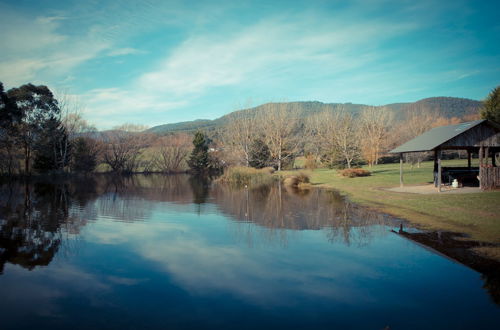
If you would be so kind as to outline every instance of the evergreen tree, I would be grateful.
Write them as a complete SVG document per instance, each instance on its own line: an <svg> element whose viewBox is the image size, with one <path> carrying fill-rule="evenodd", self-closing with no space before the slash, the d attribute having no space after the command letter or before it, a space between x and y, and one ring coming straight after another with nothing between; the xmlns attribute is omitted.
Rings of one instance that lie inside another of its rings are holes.
<svg viewBox="0 0 500 330"><path fill-rule="evenodd" d="M483 108L481 111L481 118L494 121L500 124L500 86L498 86L492 90L486 99L483 103Z"/></svg>
<svg viewBox="0 0 500 330"><path fill-rule="evenodd" d="M18 162L20 155L17 146L19 143L19 134L18 125L21 118L21 111L12 97L11 99L4 90L3 84L0 81L0 171L12 175L17 167L19 162Z"/></svg>
<svg viewBox="0 0 500 330"><path fill-rule="evenodd" d="M34 154L35 154L33 167L40 172L61 171L69 164L69 153L63 148L68 138L67 134L59 119L53 117L41 123L39 129L34 147Z"/></svg>
<svg viewBox="0 0 500 330"><path fill-rule="evenodd" d="M209 163L208 146L208 142L206 136L201 132L197 132L194 137L193 142L194 148L188 161L188 164L193 172L200 173L204 172L208 169Z"/></svg>
<svg viewBox="0 0 500 330"><path fill-rule="evenodd" d="M250 147L249 158L249 166L256 168L263 168L269 165L271 156L270 151L267 145L260 139L255 139Z"/></svg>
<svg viewBox="0 0 500 330"><path fill-rule="evenodd" d="M97 150L94 143L90 142L93 141L83 137L79 137L73 141L72 145L72 157L71 170L77 172L89 173L93 171L97 164Z"/></svg>
<svg viewBox="0 0 500 330"><path fill-rule="evenodd" d="M52 132L45 130L50 129L55 129L60 126L59 118L60 110L57 101L48 87L43 85L37 86L29 83L18 88L12 88L7 93L8 98L14 102L22 115L20 121L17 125L18 136L24 152L25 173L29 175L31 170L32 151L36 147L40 149L42 144L41 139L50 139L50 135L54 133L56 137L61 137L56 131ZM39 159L39 166L45 167L51 161Z"/></svg>
<svg viewBox="0 0 500 330"><path fill-rule="evenodd" d="M16 103L14 99L9 97L7 93L4 90L2 82L0 82L0 128L5 129L9 127L7 126L12 126L15 122L19 121L21 117L21 112Z"/></svg>

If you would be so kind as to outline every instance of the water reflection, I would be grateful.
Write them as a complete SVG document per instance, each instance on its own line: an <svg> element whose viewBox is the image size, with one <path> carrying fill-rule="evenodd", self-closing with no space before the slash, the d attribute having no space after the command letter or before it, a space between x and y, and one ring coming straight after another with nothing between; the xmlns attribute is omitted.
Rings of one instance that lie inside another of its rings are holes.
<svg viewBox="0 0 500 330"><path fill-rule="evenodd" d="M81 226L85 224L84 218L76 217L69 211L71 206L85 205L89 199L85 199L79 189L70 193L70 185L66 183L57 183L37 182L33 184L25 183L12 183L0 186L0 273L2 273L6 262L19 265L27 269L31 270L38 266L47 266L58 251L62 241L64 233L77 234Z"/></svg>
<svg viewBox="0 0 500 330"><path fill-rule="evenodd" d="M68 249L67 237L76 237L88 223L104 219L136 224L149 220L160 203L168 203L169 209L201 215L222 214L232 221L229 230L235 239L250 246L273 246L286 247L299 231L317 231L333 244L339 244L345 247L363 247L369 245L372 240L389 234L387 228L399 225L394 219L355 205L333 191L288 189L278 184L250 189L234 189L227 186L212 183L208 178L192 177L184 175L139 175L123 177L117 176L98 175L91 177L63 180L40 180L32 182L13 182L0 185L0 275L4 272L6 264L18 265L29 270L42 266L48 266L63 247ZM240 283L233 280L240 269L255 269L263 267L246 258L239 251L227 246L208 246L202 240L194 236L189 240L175 236L163 241L155 235L154 224L141 237L140 251L144 257L159 264L164 263L169 272L176 274L184 285L199 290L228 287L234 292L241 291L247 296L254 294L257 289L248 284ZM291 283L308 281L300 268L283 277ZM308 287L317 294L337 294L343 290L332 284L330 288ZM498 299L498 279L486 276L486 288ZM180 233L187 230L180 224L170 224L170 229ZM342 261L345 272L351 271L364 272L365 270L349 267L348 262ZM242 276L247 283L259 283L259 279L248 275ZM323 269L315 269L315 276L322 277L327 272ZM263 269L271 269L273 260L266 259L269 264ZM199 269L215 269L209 274ZM140 228L132 228L139 237ZM118 232L108 241L117 239ZM274 278L270 271L266 276ZM126 231L132 227L122 227Z"/></svg>
<svg viewBox="0 0 500 330"><path fill-rule="evenodd" d="M303 191L284 188L281 184L259 187L255 189L233 189L224 185L215 186L211 195L219 210L230 216L234 219L241 222L250 222L272 230L288 229L293 230L317 230L327 228L328 239L333 242L340 241L347 245L367 245L375 231L379 235L387 230L379 226L392 226L397 224L394 219L383 214L374 212L351 203L342 196L335 192L316 189Z"/></svg>

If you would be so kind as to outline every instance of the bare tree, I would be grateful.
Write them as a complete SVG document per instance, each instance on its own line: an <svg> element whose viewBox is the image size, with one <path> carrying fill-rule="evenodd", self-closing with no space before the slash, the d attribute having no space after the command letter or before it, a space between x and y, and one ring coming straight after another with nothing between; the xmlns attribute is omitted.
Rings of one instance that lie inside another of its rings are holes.
<svg viewBox="0 0 500 330"><path fill-rule="evenodd" d="M240 111L232 115L229 120L222 130L221 138L225 149L226 149L226 155L228 154L227 150L230 150L232 158L238 163L249 167L250 159L250 148L255 138L257 138L258 133L257 122L255 114L247 111L245 112Z"/></svg>
<svg viewBox="0 0 500 330"><path fill-rule="evenodd" d="M187 170L187 165L186 163L187 157L190 153L192 148L192 138L188 134L182 133L166 136L159 139L156 144L159 149L158 153L155 158L155 167L161 171L170 173L181 172Z"/></svg>
<svg viewBox="0 0 500 330"><path fill-rule="evenodd" d="M57 148L58 152L61 153L59 159L68 159L71 145L75 143L75 139L83 136L81 135L97 131L94 126L89 125L87 121L83 119L82 114L84 106L80 99L77 96L71 95L66 92L59 92L57 96L60 110L59 117L60 122L61 122L66 134L66 138L58 140L59 148ZM92 140L86 140L85 143L91 153L97 155L98 150L96 141ZM65 163L61 168L66 169Z"/></svg>
<svg viewBox="0 0 500 330"><path fill-rule="evenodd" d="M310 117L306 124L308 133L315 142L320 148L321 152L328 157L330 162L340 158L349 169L352 165L352 162L359 156L358 129L354 117L343 108L331 108L314 116Z"/></svg>
<svg viewBox="0 0 500 330"><path fill-rule="evenodd" d="M406 110L405 118L395 130L392 136L392 145L395 146L412 139L422 134L432 128L438 120L440 116L439 112L422 106L412 106ZM406 161L412 165L416 164L419 168L421 163L429 153L419 152L417 153L409 153L405 154Z"/></svg>
<svg viewBox="0 0 500 330"><path fill-rule="evenodd" d="M370 167L377 163L381 153L385 151L384 148L387 144L387 137L389 128L392 122L392 115L386 107L378 108L380 107L366 107L360 115L359 130L359 140L361 144L361 149L364 159L366 159Z"/></svg>
<svg viewBox="0 0 500 330"><path fill-rule="evenodd" d="M295 105L291 105L283 103L271 103L264 106L262 110L257 115L257 122L266 143L268 147L273 161L278 171L282 169L284 163L295 156L299 148L301 141L296 134L299 128L298 111Z"/></svg>
<svg viewBox="0 0 500 330"><path fill-rule="evenodd" d="M152 134L142 133L143 127L138 125L126 124L124 125L115 127L113 131L108 133L105 139L105 148L103 158L104 163L110 166L110 167L113 172L124 173L131 173L137 171L140 165L141 155L143 149L150 145L153 138Z"/></svg>
<svg viewBox="0 0 500 330"><path fill-rule="evenodd" d="M354 117L343 108L334 113L333 121L336 126L332 133L337 152L340 154L345 161L347 167L351 168L353 160L359 157L359 152L358 129Z"/></svg>

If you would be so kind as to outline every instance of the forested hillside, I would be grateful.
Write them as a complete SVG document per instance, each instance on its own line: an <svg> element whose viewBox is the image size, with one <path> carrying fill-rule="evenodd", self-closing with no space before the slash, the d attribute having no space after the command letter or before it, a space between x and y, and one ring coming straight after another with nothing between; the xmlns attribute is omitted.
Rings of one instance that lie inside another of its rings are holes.
<svg viewBox="0 0 500 330"><path fill-rule="evenodd" d="M457 117L461 118L471 114L477 114L481 105L480 101L462 98L448 97L432 97L409 103L397 103L374 107L376 108L388 108L393 113L395 120L403 120L408 112L421 112L426 111L435 113L442 117L448 118ZM160 125L150 128L147 132L162 134L177 132L192 132L198 130L205 130L210 131L222 127L234 117L273 108L268 106L270 104L264 104L253 108L238 110L230 113L214 120L208 120L200 119L192 121ZM291 110L296 110L299 115L304 118L327 110L344 109L354 115L358 115L362 110L372 106L368 105L348 103L325 103L314 101L307 102L296 102L276 103L285 106Z"/></svg>

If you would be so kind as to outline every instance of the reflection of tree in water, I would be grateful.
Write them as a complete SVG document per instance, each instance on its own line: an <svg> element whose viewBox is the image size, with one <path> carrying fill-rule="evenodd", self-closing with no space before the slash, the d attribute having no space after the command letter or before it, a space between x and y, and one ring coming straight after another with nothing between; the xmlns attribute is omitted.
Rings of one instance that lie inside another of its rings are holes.
<svg viewBox="0 0 500 330"><path fill-rule="evenodd" d="M71 190L70 185L63 183L53 183L39 182L33 183L21 182L0 185L0 274L6 262L19 265L30 270L38 266L48 265L59 249L65 233L75 233L86 223L80 218L73 218L70 214L70 207L73 198L69 191ZM84 199L80 195L78 203L84 203Z"/></svg>
<svg viewBox="0 0 500 330"><path fill-rule="evenodd" d="M97 205L99 215L102 217L120 221L129 222L138 221L147 218L151 210L147 207L145 207L145 203L148 203L147 199L143 198L141 193L143 189L137 177L135 176L111 176L103 177L104 192L98 200Z"/></svg>
<svg viewBox="0 0 500 330"><path fill-rule="evenodd" d="M352 204L335 192L316 189L308 191L298 191L278 185L264 186L254 189L232 189L224 185L210 186L209 180L180 175L171 176L159 175L137 175L125 177L113 177L106 175L59 181L39 181L32 183L20 182L0 185L0 275L7 263L16 264L28 269L50 264L56 253L62 253L68 246L68 234L77 234L89 220L97 219L100 215L123 221L135 221L150 217L152 201L186 205L196 204L200 207L209 201L234 220L237 226L232 226L237 236L251 244L258 238L273 243L278 242L286 246L291 236L299 230L325 230L330 241L359 245L367 244L374 236L386 231L383 225L394 225L394 220ZM500 303L498 268L485 264L479 268L478 258L474 258L469 266L483 273L484 285L495 302ZM456 255L451 257L460 260ZM433 244L422 242L428 246Z"/></svg>
<svg viewBox="0 0 500 330"><path fill-rule="evenodd" d="M110 175L100 177L98 181L99 189L102 193L97 203L99 214L103 217L126 222L140 221L150 217L152 211L151 202L169 202L179 204L188 204L193 203L194 193L191 188L189 175L165 175L153 174L151 175L109 176Z"/></svg>
<svg viewBox="0 0 500 330"><path fill-rule="evenodd" d="M208 177L204 175L197 175L189 178L189 183L191 187L193 196L193 204L202 204L206 203L207 199L209 193L210 181Z"/></svg>
<svg viewBox="0 0 500 330"><path fill-rule="evenodd" d="M224 185L217 185L211 194L215 202L223 212L228 214L242 224L239 229L246 230L239 233L246 241L251 242L256 229L244 223L252 222L267 229L260 234L268 235L267 239L277 238L286 244L288 229L295 230L316 230L327 228L328 237L330 241L341 241L345 244L349 245L354 243L359 245L366 244L375 233L375 231L385 230L380 225L390 224L391 219L385 216L354 205L336 192L316 189L306 191L294 190L277 184L253 189L244 189L236 190Z"/></svg>

